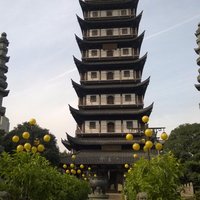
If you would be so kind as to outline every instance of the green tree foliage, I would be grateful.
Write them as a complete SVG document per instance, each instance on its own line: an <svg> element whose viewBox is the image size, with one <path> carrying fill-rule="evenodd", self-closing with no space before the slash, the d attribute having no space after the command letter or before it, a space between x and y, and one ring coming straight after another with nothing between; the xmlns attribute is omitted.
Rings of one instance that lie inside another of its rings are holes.
<svg viewBox="0 0 200 200"><path fill-rule="evenodd" d="M52 167L46 159L38 154L34 154L26 152L21 152L10 155L4 152L0 158L0 176L3 179L0 183L0 189L9 192L12 200L36 200L40 199L45 200L86 200L89 192L89 187L87 182L78 180L76 177L68 175L63 175L57 171L57 169Z"/></svg>
<svg viewBox="0 0 200 200"><path fill-rule="evenodd" d="M184 173L185 175L183 181L186 182L193 182L194 188L200 190L200 152L199 148L200 140L200 124L195 123L193 124L185 124L181 125L173 130L172 130L168 140L166 141L164 150L168 151L172 151L177 158L180 159L181 163L183 163L184 169Z"/></svg>
<svg viewBox="0 0 200 200"><path fill-rule="evenodd" d="M149 160L143 158L136 162L132 167L131 171L127 175L125 182L125 187L124 191L127 199L131 200L136 199L137 193L142 192L146 192L148 196L148 200L176 200L180 199L180 194L178 193L178 189L180 185L180 181L179 179L181 175L181 168L179 163L172 154L167 154L165 155L160 155Z"/></svg>
<svg viewBox="0 0 200 200"><path fill-rule="evenodd" d="M54 165L59 165L60 160L59 155L59 150L56 144L57 142L54 135L50 134L49 131L49 130L41 128L40 126L36 125L30 125L29 123L25 122L24 123L19 125L7 134L5 136L3 139L2 143L6 152L13 153L16 149L17 145L26 143L27 142L31 143L33 145L35 139L38 138L43 145L44 143L45 149L45 151L41 154L47 159ZM20 141L18 143L14 143L12 142L12 138L15 134L16 135L20 137ZM30 133L30 137L28 140L23 139L22 136L23 132L27 132L26 131ZM48 143L43 141L43 137L47 134L51 135L51 139Z"/></svg>

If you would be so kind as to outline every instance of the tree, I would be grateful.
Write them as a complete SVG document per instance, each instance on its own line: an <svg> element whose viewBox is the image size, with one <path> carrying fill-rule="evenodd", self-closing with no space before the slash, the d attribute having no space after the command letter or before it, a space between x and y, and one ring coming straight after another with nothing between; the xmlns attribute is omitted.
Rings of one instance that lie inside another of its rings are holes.
<svg viewBox="0 0 200 200"><path fill-rule="evenodd" d="M2 144L4 147L6 152L13 153L16 149L19 144L24 144L25 142L29 142L32 146L36 139L43 143L45 147L45 151L41 153L44 157L45 157L54 165L59 165L60 160L59 155L59 150L56 144L57 142L54 135L49 133L49 130L41 128L39 125L31 125L27 122L22 123L24 124L20 124L7 134L5 136L3 139ZM45 135L48 134L51 136L51 140L48 142L44 142L43 139L44 135ZM30 134L30 138L28 139L23 139L22 136L23 132L29 132ZM19 142L15 143L12 141L12 137L15 135L19 136L20 140Z"/></svg>
<svg viewBox="0 0 200 200"><path fill-rule="evenodd" d="M168 141L166 141L164 150L167 151L172 151L177 158L180 159L181 163L183 163L184 169L184 177L183 182L193 182L193 183L195 190L200 190L200 153L199 148L200 142L199 144L200 138L200 124L196 123L192 124L183 124L172 130L170 135Z"/></svg>
<svg viewBox="0 0 200 200"><path fill-rule="evenodd" d="M169 153L164 155L160 155L149 160L143 158L133 164L132 168L127 174L125 182L125 187L124 192L128 199L136 199L136 195L141 192L145 192L148 196L148 200L155 200L159 199L166 200L176 200L180 199L180 195L178 191L180 184L179 178L181 177L182 173L180 164L172 154Z"/></svg>
<svg viewBox="0 0 200 200"><path fill-rule="evenodd" d="M0 181L0 191L4 190L8 192L11 196L11 200L36 200L40 199L45 200L86 200L89 192L89 187L87 182L79 180L75 177L66 174L64 175L58 172L56 168L52 167L48 161L43 157L38 154L33 154L29 152L21 152L12 154L12 155L4 152L0 158L0 177L2 177L3 181Z"/></svg>

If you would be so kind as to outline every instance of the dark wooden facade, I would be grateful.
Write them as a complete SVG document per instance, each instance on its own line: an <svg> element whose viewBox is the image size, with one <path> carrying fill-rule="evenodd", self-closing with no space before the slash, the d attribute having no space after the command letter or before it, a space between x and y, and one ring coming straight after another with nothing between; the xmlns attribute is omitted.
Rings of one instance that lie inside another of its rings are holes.
<svg viewBox="0 0 200 200"><path fill-rule="evenodd" d="M77 17L83 35L82 39L76 36L76 39L82 55L81 61L74 57L74 61L80 75L80 84L73 81L71 81L79 99L78 109L69 106L72 115L77 123L77 128L75 138L67 134L67 139L61 141L66 148L76 155L76 159L72 160L70 156L64 159L66 164L74 163L78 169L82 163L85 167L91 167L91 174L97 174L97 176L104 176L108 178L109 184L108 189L118 191L119 186L123 184L123 174L128 170L123 167L125 163L130 164L134 162L132 144L135 142L142 144L143 135L142 132L144 125L141 120L142 116L151 114L153 104L144 108L144 97L150 78L142 81L142 74L147 55L140 56L140 51L145 32L138 34L138 29L142 14L136 15L138 0L80 0L80 5L83 12L83 19ZM134 141L128 141L124 138L127 132L133 133L134 137Z"/></svg>
<svg viewBox="0 0 200 200"><path fill-rule="evenodd" d="M196 52L198 56L197 61L197 65L200 66L200 22L198 25L198 28L195 34L197 38L197 41L196 39L198 47L196 49L195 47L195 52ZM197 81L200 83L200 69L198 70L199 74L197 78ZM196 87L199 92L200 90L200 84L196 84L195 83L195 87Z"/></svg>

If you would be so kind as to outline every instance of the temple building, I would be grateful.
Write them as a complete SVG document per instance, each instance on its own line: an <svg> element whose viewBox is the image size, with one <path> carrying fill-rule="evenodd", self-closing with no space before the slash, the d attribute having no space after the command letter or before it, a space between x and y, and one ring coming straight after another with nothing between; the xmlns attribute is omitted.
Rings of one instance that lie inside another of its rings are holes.
<svg viewBox="0 0 200 200"><path fill-rule="evenodd" d="M200 22L198 25L198 28L195 34L197 38L196 42L197 42L198 47L196 49L195 47L195 52L196 52L198 56L197 61L197 65L200 66ZM195 84L195 88L196 87L198 91L200 91L200 69L198 70L199 74L197 78L197 80L199 83L199 84Z"/></svg>
<svg viewBox="0 0 200 200"><path fill-rule="evenodd" d="M154 104L144 107L144 97L150 78L142 80L143 69L147 58L147 54L140 56L140 51L145 32L139 33L139 24L143 13L137 14L137 10L138 0L79 0L83 14L83 18L77 17L82 33L82 38L76 36L76 40L80 49L82 56L80 60L74 57L74 61L80 76L80 84L72 80L72 84L78 96L78 109L69 106L72 115L77 124L77 128L74 137L67 133L67 139L62 141L66 148L77 156L73 161L70 157L65 158L65 163L68 165L73 162L77 170L82 164L82 169L90 169L90 175L105 176L108 180L108 191L119 191L123 181L124 174L127 170L124 165L134 163L132 144L135 142L144 145L142 141L143 137L144 124L141 119L143 115L150 116ZM134 139L131 141L125 139L126 133L133 133ZM143 154L142 151L138 154Z"/></svg>
<svg viewBox="0 0 200 200"><path fill-rule="evenodd" d="M0 39L0 129L6 131L4 132L8 132L9 130L9 119L6 117L5 116L6 108L2 106L3 100L3 98L7 96L9 92L9 90L6 90L8 83L7 85L7 81L6 83L7 78L4 74L8 72L8 66L7 68L6 64L9 60L9 57L7 57L8 48L9 42L8 42L6 33L2 33Z"/></svg>

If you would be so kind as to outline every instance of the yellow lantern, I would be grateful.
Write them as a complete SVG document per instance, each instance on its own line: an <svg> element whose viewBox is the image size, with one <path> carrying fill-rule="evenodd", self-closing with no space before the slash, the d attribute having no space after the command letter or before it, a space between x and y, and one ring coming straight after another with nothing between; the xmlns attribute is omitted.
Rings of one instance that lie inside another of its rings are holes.
<svg viewBox="0 0 200 200"><path fill-rule="evenodd" d="M136 159L139 157L138 154L133 154L133 158Z"/></svg>
<svg viewBox="0 0 200 200"><path fill-rule="evenodd" d="M147 152L148 150L148 149L145 145L143 148L144 152Z"/></svg>
<svg viewBox="0 0 200 200"><path fill-rule="evenodd" d="M138 151L140 149L140 145L138 143L134 143L132 146L133 150Z"/></svg>
<svg viewBox="0 0 200 200"><path fill-rule="evenodd" d="M71 157L73 161L74 160L76 159L76 155L73 154Z"/></svg>
<svg viewBox="0 0 200 200"><path fill-rule="evenodd" d="M74 174L76 174L76 170L72 169L71 168L71 173Z"/></svg>
<svg viewBox="0 0 200 200"><path fill-rule="evenodd" d="M67 165L65 164L63 164L63 168L66 169L67 167Z"/></svg>
<svg viewBox="0 0 200 200"><path fill-rule="evenodd" d="M87 181L87 178L85 176L84 180Z"/></svg>
<svg viewBox="0 0 200 200"><path fill-rule="evenodd" d="M85 177L85 174L82 174L82 177Z"/></svg>
<svg viewBox="0 0 200 200"><path fill-rule="evenodd" d="M163 140L167 140L168 138L168 136L166 132L163 132L161 135L161 139Z"/></svg>
<svg viewBox="0 0 200 200"><path fill-rule="evenodd" d="M24 146L22 145L18 145L17 148L17 152L22 152L24 150Z"/></svg>
<svg viewBox="0 0 200 200"><path fill-rule="evenodd" d="M37 147L37 149L39 152L43 152L45 149L44 145L43 144L39 144Z"/></svg>
<svg viewBox="0 0 200 200"><path fill-rule="evenodd" d="M30 135L29 132L23 132L22 137L25 139L29 139Z"/></svg>
<svg viewBox="0 0 200 200"><path fill-rule="evenodd" d="M70 165L70 168L74 168L75 166L72 162Z"/></svg>
<svg viewBox="0 0 200 200"><path fill-rule="evenodd" d="M131 169L129 169L128 172L129 174L131 171Z"/></svg>
<svg viewBox="0 0 200 200"><path fill-rule="evenodd" d="M152 141L148 140L149 141L146 141L145 145L147 149L151 149L153 146L153 145Z"/></svg>
<svg viewBox="0 0 200 200"><path fill-rule="evenodd" d="M94 173L94 177L97 177L96 173L95 175Z"/></svg>
<svg viewBox="0 0 200 200"><path fill-rule="evenodd" d="M129 164L126 163L124 166L126 169L129 168Z"/></svg>
<svg viewBox="0 0 200 200"><path fill-rule="evenodd" d="M91 171L91 167L88 167L88 171Z"/></svg>
<svg viewBox="0 0 200 200"><path fill-rule="evenodd" d="M19 137L16 135L12 137L12 141L15 143L17 143L19 141Z"/></svg>
<svg viewBox="0 0 200 200"><path fill-rule="evenodd" d="M126 134L126 140L133 140L133 135L131 133L127 133L129 134Z"/></svg>
<svg viewBox="0 0 200 200"><path fill-rule="evenodd" d="M147 129L145 130L145 134L147 137L151 137L153 133L152 129Z"/></svg>
<svg viewBox="0 0 200 200"><path fill-rule="evenodd" d="M149 117L147 116L143 116L142 119L143 122L146 123L149 121Z"/></svg>
<svg viewBox="0 0 200 200"><path fill-rule="evenodd" d="M155 147L157 151L158 149L159 151L162 150L163 146L161 143L156 143Z"/></svg>
<svg viewBox="0 0 200 200"><path fill-rule="evenodd" d="M81 170L79 168L77 171L77 174L81 174Z"/></svg>
<svg viewBox="0 0 200 200"><path fill-rule="evenodd" d="M84 165L82 163L80 166L81 169L84 169Z"/></svg>
<svg viewBox="0 0 200 200"><path fill-rule="evenodd" d="M126 178L126 174L122 175L125 177L123 178Z"/></svg>
<svg viewBox="0 0 200 200"><path fill-rule="evenodd" d="M31 151L32 153L36 153L37 151L37 147L36 146L32 146Z"/></svg>
<svg viewBox="0 0 200 200"><path fill-rule="evenodd" d="M36 120L33 118L29 120L29 124L31 125L35 125L36 124Z"/></svg>
<svg viewBox="0 0 200 200"><path fill-rule="evenodd" d="M70 172L70 170L66 170L66 174L69 174Z"/></svg>
<svg viewBox="0 0 200 200"><path fill-rule="evenodd" d="M144 145L145 142L145 139L143 139L145 138L141 139L141 141Z"/></svg>
<svg viewBox="0 0 200 200"><path fill-rule="evenodd" d="M30 151L31 149L31 144L30 143L26 143L24 144L24 148L26 151Z"/></svg>
<svg viewBox="0 0 200 200"><path fill-rule="evenodd" d="M43 139L45 142L49 142L51 140L51 136L49 134L45 134L47 135L44 135Z"/></svg>

